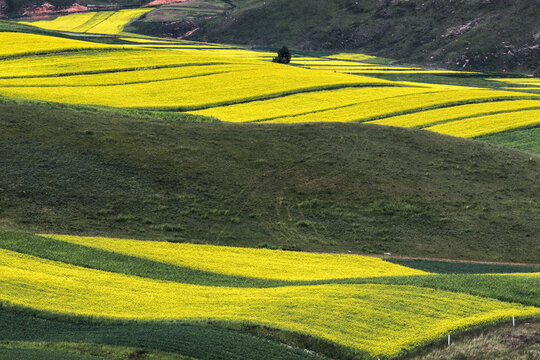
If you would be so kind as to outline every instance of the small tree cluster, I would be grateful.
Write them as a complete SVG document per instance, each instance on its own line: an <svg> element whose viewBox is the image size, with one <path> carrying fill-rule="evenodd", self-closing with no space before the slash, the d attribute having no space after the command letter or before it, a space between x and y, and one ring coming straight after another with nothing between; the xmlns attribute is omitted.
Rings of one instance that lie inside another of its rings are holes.
<svg viewBox="0 0 540 360"><path fill-rule="evenodd" d="M289 50L286 46L283 46L278 52L278 56L273 58L273 62L284 64L288 64L290 62L291 58L291 54Z"/></svg>

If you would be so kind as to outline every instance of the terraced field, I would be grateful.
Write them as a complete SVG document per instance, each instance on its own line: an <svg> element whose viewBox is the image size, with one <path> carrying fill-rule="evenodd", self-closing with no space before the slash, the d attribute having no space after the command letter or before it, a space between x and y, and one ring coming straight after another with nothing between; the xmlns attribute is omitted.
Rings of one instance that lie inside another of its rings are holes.
<svg viewBox="0 0 540 360"><path fill-rule="evenodd" d="M0 78L0 94L8 97L78 104L184 111L232 122L261 122L284 123L365 121L383 125L417 127L461 137L474 137L534 126L540 123L535 109L540 108L540 95L507 90L405 81L393 81L367 76L371 74L413 73L452 74L444 71L370 64L384 61L364 55L338 54L324 58L304 57L293 58L294 67L269 63L273 53L257 52L222 45L124 36L124 44L112 45L39 35L14 33L1 33L9 45L4 55L19 56L0 63L0 71L8 76ZM32 23L43 28L109 34L120 33L119 25L142 13L138 9L113 14L91 13L71 15L53 20ZM47 54L38 58L22 55L36 52ZM37 50L29 45L38 39L41 45Z"/></svg>
<svg viewBox="0 0 540 360"><path fill-rule="evenodd" d="M120 34L123 30L124 26L134 19L152 10L150 7L146 9L132 9L113 11L93 12L89 12L60 16L52 20L44 20L32 22L23 22L23 23L49 30L53 30L86 33L109 34L109 35Z"/></svg>
<svg viewBox="0 0 540 360"><path fill-rule="evenodd" d="M380 260L354 255L317 255L264 250L255 250L169 243L138 243L134 240L53 236L59 249L68 244L76 244L91 252L105 249L112 252L151 260L149 267L154 261L226 275L231 274L250 278L291 280L300 279L319 282L303 285L291 283L268 287L237 287L233 285L207 286L154 279L72 264L74 254L63 251L62 259L52 260L6 249L12 246L9 235L3 237L0 254L1 300L5 305L70 316L90 316L100 321L110 318L162 321L179 320L183 321L204 320L268 326L282 331L302 334L335 344L342 354L358 358L386 357L400 354L459 329L516 316L540 316L540 308L526 304L530 301L523 296L513 303L466 294L474 288L449 291L421 285L394 285L406 279L415 283L415 277L436 279L438 275L420 275L426 273ZM515 282L534 288L540 279L537 273L526 275L505 275ZM492 290L498 286L499 276L472 275L489 282ZM317 271L301 268L300 264L317 263ZM37 237L26 241L51 241ZM331 279L350 278L336 283ZM255 263L259 265L255 274L252 270ZM231 259L223 264L218 258ZM290 269L280 273L276 268ZM28 250L33 244L26 243Z"/></svg>

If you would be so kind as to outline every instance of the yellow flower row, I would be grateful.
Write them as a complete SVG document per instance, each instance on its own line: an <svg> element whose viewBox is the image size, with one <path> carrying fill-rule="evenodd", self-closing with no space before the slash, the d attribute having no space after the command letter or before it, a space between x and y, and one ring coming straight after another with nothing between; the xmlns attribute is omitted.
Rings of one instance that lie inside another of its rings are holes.
<svg viewBox="0 0 540 360"><path fill-rule="evenodd" d="M513 276L528 277L532 277L537 278L535 277L540 277L540 272L535 272L537 273L511 273L493 274L488 274L491 276Z"/></svg>
<svg viewBox="0 0 540 360"><path fill-rule="evenodd" d="M67 26L57 26L57 29L53 26L52 30L67 30L75 32L93 32L92 29L95 26L107 21L115 12L113 11L102 11L104 12L93 13L93 17L79 25L75 24L76 23L69 24L69 19L70 15L64 16L60 18L57 18L57 20L61 20L61 18L65 18ZM47 21L43 21L43 23L47 24ZM55 20L52 21L53 24L54 24Z"/></svg>
<svg viewBox="0 0 540 360"><path fill-rule="evenodd" d="M534 110L525 110L507 113L503 113L494 115L489 115L448 122L441 124L425 128L427 130L449 135L462 137L471 138L493 133L496 133L521 127L540 124L540 109Z"/></svg>
<svg viewBox="0 0 540 360"><path fill-rule="evenodd" d="M91 51L35 57L28 57L4 60L0 62L0 72L3 76L16 77L59 75L74 73L88 72L119 71L127 69L144 69L161 66L217 64L253 64L257 62L246 60L240 60L228 58L211 57L201 53L186 51L144 50L121 50L119 51Z"/></svg>
<svg viewBox="0 0 540 360"><path fill-rule="evenodd" d="M348 60L359 61L363 61L375 58L374 56L367 55L363 54L347 53L337 53L339 54L335 54L328 56L325 57L329 59Z"/></svg>
<svg viewBox="0 0 540 360"><path fill-rule="evenodd" d="M424 92L434 92L430 89L410 87L367 87L363 88L349 88L334 90L296 94L263 101L259 101L213 108L192 112L190 113L207 116L214 116L224 121L239 122L259 121L264 119L297 115L301 114L334 109L337 107L369 102L380 102L381 104L391 98L417 94Z"/></svg>
<svg viewBox="0 0 540 360"><path fill-rule="evenodd" d="M78 27L82 26L93 19L96 15L96 12L87 12L83 13L79 13L63 16L56 17L55 19L51 20L36 21L30 22L21 21L22 24L30 25L38 27L49 30L56 30L60 29L65 30L71 30ZM103 12L104 14L108 14L110 12Z"/></svg>
<svg viewBox="0 0 540 360"><path fill-rule="evenodd" d="M276 64L263 63L248 70L243 68L237 71L195 78L170 80L150 83L142 83L126 85L96 86L75 87L71 86L61 86L55 87L54 91L45 91L41 86L9 87L0 87L0 94L9 97L44 100L56 102L138 108L151 107L176 107L201 106L240 101L268 96L275 96L288 91L303 91L331 86L341 86L351 84L388 84L392 82L365 77L333 73L323 74L293 67L286 67Z"/></svg>
<svg viewBox="0 0 540 360"><path fill-rule="evenodd" d="M181 244L155 241L146 241L92 237L83 237L60 235L43 235L55 239L77 244L150 259L156 261L223 274L266 279L287 280L322 280L331 279L428 274L422 271L387 262L378 258L355 255L333 254L321 254L275 250L243 248L208 245Z"/></svg>
<svg viewBox="0 0 540 360"><path fill-rule="evenodd" d="M355 105L327 111L315 112L297 116L284 117L269 121L276 123L294 123L315 122L338 121L344 122L351 121L360 121L373 117L389 115L399 112L407 111L420 110L426 107L437 106L454 102L477 100L486 100L494 98L509 98L522 97L523 93L503 91L464 88L458 91L432 88L432 92L419 91L419 93L381 100L376 100L360 103Z"/></svg>
<svg viewBox="0 0 540 360"><path fill-rule="evenodd" d="M0 301L41 310L80 315L132 319L210 319L232 321L245 321L308 334L329 340L375 356L389 356L411 347L442 336L449 331L465 326L513 316L540 315L540 309L462 294L408 286L384 285L337 285L291 286L265 289L210 287L154 280L78 267L4 250L0 252Z"/></svg>
<svg viewBox="0 0 540 360"><path fill-rule="evenodd" d="M9 56L59 51L70 50L95 49L105 49L118 48L118 46L104 44L100 44L82 41L50 36L43 35L12 32L0 32L0 42L2 45L0 48L0 56Z"/></svg>
<svg viewBox="0 0 540 360"><path fill-rule="evenodd" d="M435 123L455 119L501 111L508 111L536 107L540 107L540 98L537 100L511 100L461 105L425 111L409 114L390 117L369 122L374 124L406 127L415 127L424 126ZM474 121L474 119L469 120Z"/></svg>
<svg viewBox="0 0 540 360"><path fill-rule="evenodd" d="M489 80L503 82L512 84L523 85L527 85L540 87L540 79L536 78L490 78L492 79L487 79Z"/></svg>
<svg viewBox="0 0 540 360"><path fill-rule="evenodd" d="M25 86L33 86L37 87L46 86L95 86L118 85L142 82L157 82L170 79L191 78L199 76L208 76L208 75L251 70L253 67L249 65L234 65L226 64L226 65L184 66L165 68L104 73L54 77L30 77L10 79L0 79L0 87ZM152 85L159 86L159 83Z"/></svg>
<svg viewBox="0 0 540 360"><path fill-rule="evenodd" d="M120 34L123 30L124 26L134 19L138 18L143 14L152 10L152 8L146 8L144 9L126 9L118 11L109 17L104 21L98 24L87 31L88 32L104 34Z"/></svg>
<svg viewBox="0 0 540 360"><path fill-rule="evenodd" d="M133 19L138 17L147 12L153 10L150 8L144 9L128 9L116 11L92 12L73 14L58 17L52 20L44 20L32 22L21 22L23 23L50 30L97 33L104 34L118 34L122 32L124 26Z"/></svg>

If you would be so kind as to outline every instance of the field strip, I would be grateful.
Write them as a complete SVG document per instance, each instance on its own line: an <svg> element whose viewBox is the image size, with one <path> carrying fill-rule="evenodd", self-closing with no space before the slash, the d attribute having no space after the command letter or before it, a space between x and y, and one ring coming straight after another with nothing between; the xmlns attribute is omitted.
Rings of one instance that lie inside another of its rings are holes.
<svg viewBox="0 0 540 360"><path fill-rule="evenodd" d="M140 72L144 71L166 69L177 68L200 67L226 65L231 66L230 64L224 63L192 63L194 64L186 63L181 64L159 65L148 67L141 67L127 68L103 70L88 71L56 74L37 75L19 76L0 76L0 80L30 79L60 78L64 77L85 76L89 75L116 74L128 72ZM238 66L239 70L242 66Z"/></svg>
<svg viewBox="0 0 540 360"><path fill-rule="evenodd" d="M127 9L115 11L90 12L60 16L52 20L43 20L31 22L20 22L24 24L30 25L49 30L78 32L85 33L94 33L114 35L122 32L124 26L133 19L138 17L147 12L153 9L147 8L145 9Z"/></svg>
<svg viewBox="0 0 540 360"><path fill-rule="evenodd" d="M45 351L44 355L54 352L58 359L65 359L68 354L85 355L91 355L92 357L83 359L98 359L97 356L103 356L104 359L117 360L128 359L138 352L143 353L147 356L154 356L169 360L196 360L196 359L172 353L153 350L144 350L140 348L114 345L109 345L84 342L62 342L40 341L26 341L0 340L0 348L3 352L7 352L11 350L38 350Z"/></svg>
<svg viewBox="0 0 540 360"><path fill-rule="evenodd" d="M280 341L243 331L223 323L216 326L205 323L185 322L133 322L118 321L96 322L77 322L78 319L73 317L65 318L36 316L25 311L19 311L12 309L0 308L0 321L4 326L0 327L0 339L15 341L33 341L43 343L51 342L84 344L89 342L101 345L120 345L130 347L142 348L149 352L155 350L191 356L199 360L267 359L278 360L330 360L320 355L306 352L303 347L285 346ZM48 360L65 360L65 357L56 357ZM146 360L157 359L150 356L143 356ZM125 360L131 357L123 356L118 360ZM106 358L110 360L111 355L107 354ZM4 360L12 360L18 357L13 357ZM42 359L34 356L33 360ZM169 359L160 357L161 360Z"/></svg>
<svg viewBox="0 0 540 360"><path fill-rule="evenodd" d="M475 140L488 142L489 143L495 145L511 147L535 153L540 155L540 143L538 140L540 137L540 126L535 126L533 127L527 127L523 129L514 129L499 133L485 135L480 137L475 138Z"/></svg>
<svg viewBox="0 0 540 360"><path fill-rule="evenodd" d="M101 86L89 86L81 88L67 86L57 87L54 92L43 92L40 87L18 87L0 88L0 94L4 96L76 104L99 105L119 107L182 110L194 109L282 96L286 94L358 86L395 86L395 83L357 76L340 74L331 74L324 76L310 71L290 67L284 68L268 64L248 72L242 72L242 77L237 76L233 73L212 75L196 79L187 79L171 80L160 82L159 86L147 84Z"/></svg>
<svg viewBox="0 0 540 360"><path fill-rule="evenodd" d="M518 112L536 110L540 110L540 106L534 106L530 107L525 107L517 109L503 110L482 113L466 116L445 120L443 120L429 124L423 126L418 127L422 129L450 122L465 120L474 121L475 118L482 118L486 116L490 116L502 114L512 114ZM510 130L515 129L511 128ZM520 127L522 126L517 126Z"/></svg>
<svg viewBox="0 0 540 360"><path fill-rule="evenodd" d="M476 137L492 133L496 133L536 124L540 124L540 108L533 110L525 110L508 113L504 113L448 122L424 128L426 130L432 131L448 135L469 138Z"/></svg>
<svg viewBox="0 0 540 360"><path fill-rule="evenodd" d="M200 285L213 286L266 288L271 287L297 285L348 284L367 284L410 285L462 293L529 305L540 306L540 278L526 277L483 277L474 273L442 275L438 274L424 275L379 276L367 278L356 278L298 281L272 280L221 274L173 264L182 262L182 255L167 262L178 247L172 246L170 250L152 260L146 257L129 255L111 250L101 249L93 246L58 240L52 238L12 232L0 232L0 248L82 267L143 277L153 279ZM488 270L492 272L517 271L516 267L489 265L489 269L477 264L462 264L459 269L469 266L469 271L484 271ZM251 271L243 264L232 263L226 265L230 268ZM538 272L538 268L520 266L520 271ZM383 262L380 269L374 269L379 272L388 272L387 264ZM287 252L272 252L272 256L290 256ZM432 265L418 270L438 272ZM75 240L91 241L90 239L74 237ZM258 251L254 251L252 258L259 258ZM137 242L132 246L135 248L144 243ZM260 260L268 264L268 256ZM297 259L287 264L297 263ZM292 253L300 256L302 253ZM359 271L354 268L351 272ZM408 264L398 264L404 266Z"/></svg>
<svg viewBox="0 0 540 360"><path fill-rule="evenodd" d="M119 82L114 82L102 84L91 84L90 86L99 87L100 86L114 86L157 83L165 81L184 79L189 79L228 73L234 72L236 74L241 71L222 70L224 71L205 72L189 74L185 74L181 76L174 76L168 75L165 79L142 80L137 80L129 81L127 80ZM54 88L62 86L79 87L86 87L90 85L87 85L82 83L78 84L71 84L67 85L61 84L55 84L53 80L48 84L42 84L42 83L38 85L34 84L1 84L0 86L5 88L14 87L29 87L33 88L37 87L48 88ZM111 81L112 79L108 80Z"/></svg>
<svg viewBox="0 0 540 360"><path fill-rule="evenodd" d="M374 56L362 54L350 53L337 53L339 54L335 54L328 56L324 58L331 59L343 60L358 61L363 61L373 59L376 57Z"/></svg>
<svg viewBox="0 0 540 360"><path fill-rule="evenodd" d="M122 50L111 49L112 51L103 52L89 51L64 54L55 54L44 56L25 58L10 59L0 62L0 70L3 75L9 75L16 78L27 77L58 76L67 75L67 76L88 73L100 73L126 70L130 71L134 70L149 69L160 67L172 67L201 65L227 64L252 65L252 61L239 62L234 59L220 58L212 58L196 54L192 54L185 52L175 52L155 50Z"/></svg>
<svg viewBox="0 0 540 360"><path fill-rule="evenodd" d="M144 258L77 244L34 235L0 231L0 248L78 266L111 272L113 272L159 280L173 281L182 283L212 286L243 287L270 287L288 285L302 285L307 283L249 278L239 276L227 275L152 260Z"/></svg>
<svg viewBox="0 0 540 360"><path fill-rule="evenodd" d="M527 316L540 315L540 308L530 307L467 295L409 286L381 285L330 285L292 286L264 289L216 288L159 281L77 267L4 250L0 252L0 300L7 303L41 310L76 315L147 320L170 319L207 319L250 322L308 334L338 343L359 351L365 351L374 356L388 356L438 338L449 332L463 327L515 316Z"/></svg>
<svg viewBox="0 0 540 360"><path fill-rule="evenodd" d="M535 272L537 273L509 273L499 274L501 273L493 274L487 274L485 275L496 276L518 276L527 277L540 278L540 272Z"/></svg>
<svg viewBox="0 0 540 360"><path fill-rule="evenodd" d="M391 98L435 91L430 89L407 87L366 87L364 88L344 88L340 89L296 94L278 97L273 99L263 100L212 108L189 112L193 114L216 117L223 121L238 122L266 121L286 116L309 114L315 111L326 111L375 100L380 101L384 101Z"/></svg>
<svg viewBox="0 0 540 360"><path fill-rule="evenodd" d="M460 91L448 90L414 94L393 99L391 98L381 102L377 100L372 101L328 111L314 112L299 116L284 117L269 121L275 123L297 123L330 121L370 121L393 116L451 106L462 105L468 103L504 100L511 98L520 99L537 99L537 97L524 97L522 93L491 90L468 89L464 89Z"/></svg>
<svg viewBox="0 0 540 360"><path fill-rule="evenodd" d="M69 30L75 32L89 32L90 29L101 23L111 17L115 12L113 11L107 11L103 12L99 12L95 13L93 17L91 18L86 22L78 26L70 28Z"/></svg>
<svg viewBox="0 0 540 360"><path fill-rule="evenodd" d="M7 57L48 53L63 51L76 51L90 49L117 49L122 47L117 45L102 44L51 36L25 33L9 32L0 32L0 41L3 45L0 49L0 57L6 58Z"/></svg>
<svg viewBox="0 0 540 360"><path fill-rule="evenodd" d="M466 294L488 298L497 299L503 301L540 307L540 277L533 275L528 277L525 272L521 275L511 276L515 273L509 273L504 276L495 276L503 274L440 274L420 276L404 276L384 277L365 279L353 279L349 281L336 281L333 283L366 284L409 285Z"/></svg>
<svg viewBox="0 0 540 360"><path fill-rule="evenodd" d="M100 73L96 74L89 74L55 77L50 76L44 77L21 78L15 79L0 79L0 87L46 87L69 86L76 87L99 86L111 86L153 83L164 81L174 80L229 73L240 74L245 71L250 71L252 68L248 66L243 67L241 66L221 65L203 66L196 65L194 66L186 66L168 67L156 69L138 70Z"/></svg>
<svg viewBox="0 0 540 360"><path fill-rule="evenodd" d="M303 281L405 275L424 275L429 273L418 270L387 262L379 258L356 255L338 254L321 254L261 249L242 248L208 245L180 244L166 242L103 238L95 237L83 237L60 235L42 235L56 239L72 243L144 258L152 260L221 274L264 279L295 281Z"/></svg>
<svg viewBox="0 0 540 360"><path fill-rule="evenodd" d="M111 35L120 34L123 30L124 26L134 19L139 17L144 14L152 10L150 7L145 9L127 9L116 11L113 15L89 29L85 32L97 33L102 34L113 34Z"/></svg>
<svg viewBox="0 0 540 360"><path fill-rule="evenodd" d="M461 105L417 112L404 115L395 116L367 122L374 124L407 127L420 127L444 121L459 119L486 114L494 112L506 112L535 107L540 105L540 98L537 100L514 100L510 99L496 102L492 101L483 103L477 103Z"/></svg>
<svg viewBox="0 0 540 360"><path fill-rule="evenodd" d="M489 80L498 82L502 82L510 84L522 85L529 86L533 86L540 87L540 79L536 78L489 78L485 80Z"/></svg>
<svg viewBox="0 0 540 360"><path fill-rule="evenodd" d="M56 27L67 29L72 29L77 27L82 26L92 19L96 16L96 12L85 12L81 13L72 14L68 17L69 16L59 16L52 20L36 21L21 21L20 23L25 25L36 26L43 29L50 30L56 30Z"/></svg>

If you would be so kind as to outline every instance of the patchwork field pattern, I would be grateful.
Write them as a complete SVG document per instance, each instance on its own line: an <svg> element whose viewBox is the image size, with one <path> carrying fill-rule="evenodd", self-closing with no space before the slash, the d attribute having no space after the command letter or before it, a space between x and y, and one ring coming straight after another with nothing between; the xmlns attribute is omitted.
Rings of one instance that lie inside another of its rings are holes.
<svg viewBox="0 0 540 360"><path fill-rule="evenodd" d="M8 250L0 250L0 300L8 304L49 312L105 318L152 320L217 320L236 323L241 322L273 327L283 330L297 332L335 343L350 350L352 355L391 356L441 337L451 331L464 327L516 316L540 316L540 308L466 294L408 285L349 283L294 285L265 288L244 288L221 286L205 286L152 279L76 266ZM351 255L325 255L294 253L290 252L216 247L197 245L145 242L134 248L134 240L53 236L59 239L87 246L149 258L155 261L201 268L220 273L230 273L274 279L275 265L291 267L290 273L283 273L281 278L327 278L322 271L308 275L309 269L302 270L297 264L316 261L335 277L356 278L363 281L365 277L373 276L377 266L381 268L377 276L387 274L404 275L422 272L374 259ZM260 271L253 273L253 261L261 265ZM395 277L412 280L419 275ZM227 264L218 258L231 259ZM387 276L372 279L393 279Z"/></svg>
<svg viewBox="0 0 540 360"><path fill-rule="evenodd" d="M497 133L516 128L529 126L537 124L540 120L540 109L528 110L492 115L481 116L460 120L452 121L441 124L428 127L425 129L432 131L454 136L459 136L469 138L476 137L492 133Z"/></svg>
<svg viewBox="0 0 540 360"><path fill-rule="evenodd" d="M0 33L8 46L2 49L4 56L18 56L1 61L0 95L9 97L78 104L101 105L119 107L187 111L232 122L268 122L281 123L367 121L385 125L423 127L436 132L439 128L431 125L465 118L481 127L482 116L499 111L515 111L515 117L504 122L504 126L493 126L483 132L471 132L458 126L450 133L455 136L476 136L510 130L524 126L535 126L540 120L534 118L535 113L526 113L527 120L513 121L522 111L540 106L540 96L528 93L458 86L393 81L358 75L359 73L380 72L427 71L420 69L369 64L361 61L376 61L372 58L358 55L340 54L327 58L299 57L293 59L298 66L284 66L269 62L274 54L212 44L123 36L123 45L112 45L34 34ZM132 10L123 12L71 15L35 25L44 26L56 23L65 29L70 26L72 31L98 31L106 34L115 32L113 23L127 22L135 14ZM45 56L26 56L38 52ZM39 40L39 48L32 45Z"/></svg>
<svg viewBox="0 0 540 360"><path fill-rule="evenodd" d="M71 51L79 51L87 49L110 49L115 47L105 44L93 43L82 41L50 36L35 34L31 34L12 32L0 32L0 40L2 43L2 47L0 50L0 57L26 56L33 56L37 54Z"/></svg>
<svg viewBox="0 0 540 360"><path fill-rule="evenodd" d="M267 279L296 281L301 280L321 280L347 278L410 275L428 274L425 272L386 262L378 258L372 257L331 254L311 254L263 249L237 248L209 245L173 244L149 241L53 235L43 235L51 238L77 244L149 259L156 261L208 271L221 274Z"/></svg>
<svg viewBox="0 0 540 360"><path fill-rule="evenodd" d="M145 13L151 11L151 7L144 9L131 9L114 11L90 12L67 15L58 17L53 20L44 20L32 22L23 22L23 23L49 30L105 34L120 34L123 30L124 26L132 20L139 17Z"/></svg>

